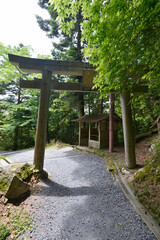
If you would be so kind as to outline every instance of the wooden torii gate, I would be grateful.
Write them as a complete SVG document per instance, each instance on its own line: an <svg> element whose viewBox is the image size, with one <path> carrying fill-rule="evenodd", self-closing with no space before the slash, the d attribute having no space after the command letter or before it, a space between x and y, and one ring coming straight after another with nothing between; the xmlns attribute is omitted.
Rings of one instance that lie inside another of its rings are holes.
<svg viewBox="0 0 160 240"><path fill-rule="evenodd" d="M93 79L96 74L94 67L88 63L82 62L57 61L55 60L41 59L31 58L8 54L10 62L15 66L20 68L23 72L32 73L42 73L42 79L35 79L31 81L25 80L20 80L20 87L27 89L40 89L40 99L38 116L37 123L36 137L35 144L34 159L33 163L39 172L43 172L44 159L47 122L48 116L49 96L50 90L64 91L85 92L98 92L98 90L92 90L93 83ZM130 103L130 93L126 93L121 96L122 113L123 127L124 137L125 153L126 163L129 168L135 168L136 164L134 138L132 123L132 117ZM82 83L63 83L58 81L51 78L52 74L71 75L82 76ZM134 92L146 92L146 87L139 86L135 86ZM113 140L112 133L110 135L110 149L114 150L113 149ZM113 129L110 129L110 133L114 132ZM113 124L110 124L110 128L113 128Z"/></svg>

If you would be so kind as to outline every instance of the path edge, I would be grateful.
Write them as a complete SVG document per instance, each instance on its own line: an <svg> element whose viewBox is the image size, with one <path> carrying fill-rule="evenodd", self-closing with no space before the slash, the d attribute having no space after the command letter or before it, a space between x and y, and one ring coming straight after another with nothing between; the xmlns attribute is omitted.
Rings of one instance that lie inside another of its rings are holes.
<svg viewBox="0 0 160 240"><path fill-rule="evenodd" d="M158 224L149 213L146 214L145 208L143 206L137 199L133 192L133 191L129 186L127 181L123 175L117 170L115 174L116 181L118 182L124 193L127 198L133 206L138 214L140 215L143 220L149 228L154 234L157 239L159 240L160 238L160 226Z"/></svg>

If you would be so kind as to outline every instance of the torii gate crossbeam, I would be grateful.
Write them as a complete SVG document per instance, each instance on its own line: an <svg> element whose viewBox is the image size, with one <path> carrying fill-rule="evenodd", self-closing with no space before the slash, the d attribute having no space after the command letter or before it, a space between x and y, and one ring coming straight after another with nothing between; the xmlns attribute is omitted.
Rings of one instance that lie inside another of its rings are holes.
<svg viewBox="0 0 160 240"><path fill-rule="evenodd" d="M34 73L42 73L42 80L36 79L32 81L21 80L20 85L23 88L41 89L40 98L39 111L38 116L36 136L35 147L34 159L34 163L35 167L39 170L39 172L43 173L44 155L45 151L46 131L48 117L48 113L49 95L50 89L54 90L63 91L88 92L93 92L92 88L93 84L93 77L97 74L94 67L88 63L82 62L78 62L58 61L54 60L42 59L31 58L8 54L10 62L15 66L20 68L23 72ZM121 96L122 115L124 137L125 153L126 163L129 168L134 168L136 165L134 139L132 124L131 125L132 119L130 104L130 97L129 92ZM51 79L51 74L73 75L82 76L82 83L61 83ZM135 85L132 90L134 92L147 92L147 86ZM113 144L110 149L113 150ZM98 92L98 90L94 90L94 92ZM110 92L115 92L114 90Z"/></svg>
<svg viewBox="0 0 160 240"><path fill-rule="evenodd" d="M54 60L40 59L29 58L15 55L9 54L9 60L14 66L19 67L22 71L30 73L42 73L42 79L36 79L32 81L27 81L21 80L20 85L23 89L24 88L40 89L40 99L39 110L38 114L36 135L34 157L34 164L37 170L38 169L42 176L44 172L43 168L44 162L45 147L46 137L46 132L48 116L48 112L49 98L50 89L57 90L63 90L81 92L91 92L93 78L96 74L93 66L88 63L78 62L58 61ZM61 83L50 79L52 74L73 75L82 76L83 79L83 83Z"/></svg>

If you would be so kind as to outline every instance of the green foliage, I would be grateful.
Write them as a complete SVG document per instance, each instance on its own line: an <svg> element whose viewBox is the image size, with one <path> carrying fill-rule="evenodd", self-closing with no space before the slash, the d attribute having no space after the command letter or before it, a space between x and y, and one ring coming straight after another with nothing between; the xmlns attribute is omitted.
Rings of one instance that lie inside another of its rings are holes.
<svg viewBox="0 0 160 240"><path fill-rule="evenodd" d="M160 164L160 134L159 137L153 142L154 146L154 156L153 157L155 162L157 162L157 164ZM160 172L160 169L159 170Z"/></svg>
<svg viewBox="0 0 160 240"><path fill-rule="evenodd" d="M99 73L95 80L95 86L106 92L114 89L121 92L127 89L130 90L135 83L148 83L148 79L152 81L150 85L154 84L158 85L159 73L159 66L160 50L159 41L160 33L159 29L160 23L160 4L158 0L152 1L147 1L142 0L134 1L119 0L117 1L113 0L109 1L100 0L81 0L77 1L57 0L50 0L50 4L54 4L58 14L57 18L63 31L69 34L69 33L74 26L76 21L76 15L81 7L83 16L82 29L82 41L84 40L88 43L84 49L85 57L96 66ZM71 22L66 20L68 16L72 16L73 20Z"/></svg>
<svg viewBox="0 0 160 240"><path fill-rule="evenodd" d="M32 218L27 212L26 213L22 207L19 212L15 213L10 213L10 208L8 211L9 221L6 223L1 223L0 226L0 239L5 240L10 234L12 237L12 239L16 239L26 231L31 229L31 222Z"/></svg>
<svg viewBox="0 0 160 240"><path fill-rule="evenodd" d="M35 165L31 168L30 169L33 173L34 174L38 173L39 171L40 170L36 169Z"/></svg>
<svg viewBox="0 0 160 240"><path fill-rule="evenodd" d="M75 95L71 93L62 92L60 93L52 94L51 98L50 98L49 119L49 139L55 139L56 141L59 140L66 143L74 144L74 143L78 138L77 134L78 128L76 130L76 125L71 120L78 117L76 109L79 106L76 106L75 102L77 102L76 96ZM70 134L67 133L71 132L70 133Z"/></svg>
<svg viewBox="0 0 160 240"><path fill-rule="evenodd" d="M0 238L1 240L5 240L10 234L10 230L8 228L6 223L2 223L0 226Z"/></svg>
<svg viewBox="0 0 160 240"><path fill-rule="evenodd" d="M27 74L22 73L19 69L15 67L9 62L8 57L8 53L10 53L25 56L31 56L30 54L31 48L27 46L23 46L21 43L18 47L11 48L10 46L5 47L4 45L0 43L0 89L1 93L0 110L0 150L9 150L29 147L34 145L34 141L35 133L35 129L37 114L37 107L36 103L39 104L35 100L35 96L37 95L36 91L21 90L19 86L19 81L22 76L24 79L33 78Z"/></svg>
<svg viewBox="0 0 160 240"><path fill-rule="evenodd" d="M152 147L153 146L154 146L154 150L152 160L141 170L136 172L134 176L134 182L133 182L135 193L137 196L140 202L145 206L146 210L147 211L153 216L158 223L160 223L160 207L159 194L160 174L160 136L154 140Z"/></svg>
<svg viewBox="0 0 160 240"><path fill-rule="evenodd" d="M108 107L106 94L112 89L122 92L127 89L131 90L134 83L144 83L149 85L149 91L147 94L139 95L132 94L132 105L135 130L135 135L148 131L153 122L159 114L160 110L159 99L160 101L159 60L159 50L160 46L158 40L160 36L159 19L160 5L158 0L151 1L137 0L139 1L112 0L108 1L100 0L78 0L74 1L62 0L39 0L39 4L42 8L47 9L51 17L51 20L44 20L37 15L37 20L40 26L47 34L50 38L58 38L59 42L55 41L53 47L52 58L63 60L83 60L83 53L86 59L93 63L99 73L95 80L95 87L99 88L101 92L101 96L105 97L103 104L104 113ZM31 56L31 47L20 44L18 47L12 48L9 46L6 47L0 42L0 92L3 96L0 103L0 149L5 150L26 148L34 145L39 97L39 91L31 90L19 90L19 80L22 75L24 79L33 79L33 76L22 73L8 61L7 53L17 54L23 56ZM55 92L51 94L50 100L48 132L48 142L53 139L73 144L78 143L78 125L70 121L80 115L79 106L83 104L78 101L78 94L68 93L63 92L59 93ZM84 106L85 113L100 113L100 102L98 94L84 94ZM65 82L77 82L82 79L69 76L65 77L55 76L56 79ZM116 112L121 116L120 101L116 97ZM37 57L50 59L52 56L39 56Z"/></svg>
<svg viewBox="0 0 160 240"><path fill-rule="evenodd" d="M94 81L96 87L101 91L101 95L104 96L113 89L120 93L127 90L132 91L132 86L135 84L147 84L149 87L149 92L145 94L137 95L134 94L132 100L133 115L135 130L135 135L148 131L150 127L159 114L160 110L160 80L159 82L160 70L159 62L160 56L160 47L159 43L160 31L160 4L158 0L151 1L137 0L139 1L113 0L108 1L100 0L79 0L75 1L59 0L50 0L53 9L57 11L57 19L60 25L60 29L67 34L70 34L76 23L76 16L81 8L82 14L82 24L81 22L82 36L81 41L86 43L84 50L83 50L85 58L91 62L97 69L99 73Z"/></svg>
<svg viewBox="0 0 160 240"><path fill-rule="evenodd" d="M154 184L159 184L160 182L160 173L159 160L158 162L154 160L153 160L147 164L142 170L136 172L135 177L134 175L134 179L136 183L140 183L144 181L147 181L148 180Z"/></svg>

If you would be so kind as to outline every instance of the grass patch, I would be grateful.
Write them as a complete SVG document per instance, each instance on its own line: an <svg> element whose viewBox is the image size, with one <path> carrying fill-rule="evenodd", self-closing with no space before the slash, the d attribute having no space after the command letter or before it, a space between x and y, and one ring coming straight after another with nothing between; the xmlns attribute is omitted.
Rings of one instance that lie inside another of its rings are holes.
<svg viewBox="0 0 160 240"><path fill-rule="evenodd" d="M69 144L63 143L60 141L58 141L52 140L51 143L50 143L46 145L46 149L58 149L62 148L66 146L71 146Z"/></svg>
<svg viewBox="0 0 160 240"><path fill-rule="evenodd" d="M31 229L32 227L31 223L32 219L31 215L25 211L23 207L19 210L17 212L16 208L12 208L12 211L10 207L7 207L7 212L3 213L1 213L1 218L5 221L0 224L0 239L3 240L7 239L8 235L9 237L10 235L11 239L16 239L21 236L24 232Z"/></svg>

